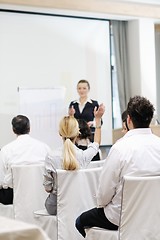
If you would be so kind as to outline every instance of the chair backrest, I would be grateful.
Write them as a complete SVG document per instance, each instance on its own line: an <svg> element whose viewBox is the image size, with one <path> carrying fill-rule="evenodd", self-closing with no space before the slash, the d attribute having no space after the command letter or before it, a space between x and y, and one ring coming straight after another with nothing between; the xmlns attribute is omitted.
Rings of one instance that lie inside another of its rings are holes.
<svg viewBox="0 0 160 240"><path fill-rule="evenodd" d="M159 225L160 219L160 176L147 176L141 177L125 176L124 179L122 202L121 217L119 230L120 236L120 240L131 240L129 239L136 240L160 240L160 229Z"/></svg>
<svg viewBox="0 0 160 240"><path fill-rule="evenodd" d="M73 171L57 170L57 211L58 231L58 235L57 240L67 240L65 239L73 240L79 240L83 239L76 229L75 226L75 221L78 216L84 211L88 210L91 208L96 207L96 193L98 185L99 176L102 169L101 167L95 168L84 169Z"/></svg>
<svg viewBox="0 0 160 240"><path fill-rule="evenodd" d="M102 160L92 161L88 164L87 168L92 168L103 167L104 163L105 163L106 159Z"/></svg>
<svg viewBox="0 0 160 240"><path fill-rule="evenodd" d="M44 208L44 204L45 200L46 199L48 194L44 191L43 183L44 165L38 164L34 164L36 165L18 165L12 166L13 182L14 196L13 203L14 207L15 219L20 220L31 223L35 223L33 212L39 209L40 209Z"/></svg>
<svg viewBox="0 0 160 240"><path fill-rule="evenodd" d="M14 220L14 211L13 204L7 205L5 205L0 203L0 216L8 217L9 218L13 218Z"/></svg>

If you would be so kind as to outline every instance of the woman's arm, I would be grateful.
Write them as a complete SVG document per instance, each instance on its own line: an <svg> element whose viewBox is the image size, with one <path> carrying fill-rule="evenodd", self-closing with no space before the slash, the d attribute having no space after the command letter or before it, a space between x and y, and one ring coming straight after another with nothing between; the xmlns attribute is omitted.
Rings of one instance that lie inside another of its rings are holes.
<svg viewBox="0 0 160 240"><path fill-rule="evenodd" d="M105 106L102 104L100 104L98 108L98 110L96 106L94 110L95 124L95 129L94 138L94 142L97 142L100 146L101 138L101 119L105 111Z"/></svg>
<svg viewBox="0 0 160 240"><path fill-rule="evenodd" d="M88 126L92 128L95 128L96 124L95 119L94 117L93 120L88 122ZM95 109L96 106L98 110L99 106L98 101L92 100L94 109ZM102 117L101 119L101 126L103 124ZM93 111L94 111L95 110L93 110ZM94 115L94 112L93 113Z"/></svg>
<svg viewBox="0 0 160 240"><path fill-rule="evenodd" d="M83 151L83 150L80 149L76 152L78 152L77 157L81 167L85 167L89 164L92 159L97 153L99 149L99 147L101 140L101 118L103 115L105 111L105 108L103 104L100 104L99 108L95 107L94 112L95 119L96 125L94 137L94 143L90 143L87 149Z"/></svg>
<svg viewBox="0 0 160 240"><path fill-rule="evenodd" d="M75 112L74 106L73 105L69 108L68 112L69 116L74 116Z"/></svg>
<svg viewBox="0 0 160 240"><path fill-rule="evenodd" d="M51 177L51 173L50 173L46 170L44 175L44 179L43 184L46 192L50 193L51 191L52 193L53 187L53 178Z"/></svg>
<svg viewBox="0 0 160 240"><path fill-rule="evenodd" d="M46 192L52 192L55 184L56 172L55 168L53 166L52 162L52 158L51 158L48 156L47 156L45 161L45 165L44 178L43 184Z"/></svg>

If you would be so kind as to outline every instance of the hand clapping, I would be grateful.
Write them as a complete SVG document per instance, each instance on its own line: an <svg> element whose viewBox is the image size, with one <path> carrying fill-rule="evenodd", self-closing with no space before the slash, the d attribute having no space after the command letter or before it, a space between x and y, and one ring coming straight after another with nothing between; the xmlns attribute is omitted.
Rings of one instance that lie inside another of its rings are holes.
<svg viewBox="0 0 160 240"><path fill-rule="evenodd" d="M99 105L98 110L97 107L95 107L94 112L95 119L96 118L102 118L103 115L105 111L105 107L103 103Z"/></svg>

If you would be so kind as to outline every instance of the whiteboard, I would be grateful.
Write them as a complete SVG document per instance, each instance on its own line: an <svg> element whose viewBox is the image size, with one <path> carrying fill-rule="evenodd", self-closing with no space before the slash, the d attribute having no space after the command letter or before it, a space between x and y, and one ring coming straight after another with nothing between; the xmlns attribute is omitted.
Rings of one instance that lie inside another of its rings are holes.
<svg viewBox="0 0 160 240"><path fill-rule="evenodd" d="M30 135L46 143L52 148L52 147L57 148L61 146L62 144L62 139L59 134L59 119L61 119L65 114L64 102L65 96L65 88L31 89L24 88L20 88L19 90L20 106L20 114L25 115L30 119L31 130Z"/></svg>
<svg viewBox="0 0 160 240"><path fill-rule="evenodd" d="M40 88L45 89L62 88L66 89L64 100L65 114L68 114L68 106L71 101L78 98L76 88L77 82L81 79L87 79L91 84L90 98L96 100L100 103L104 103L106 107L106 111L103 118L102 137L102 145L112 145L112 106L111 91L110 56L109 26L109 22L105 21L81 18L75 18L41 15L0 12L0 93L0 130L1 134L0 147L9 142L14 136L11 130L10 123L12 118L19 113L19 97L17 88Z"/></svg>

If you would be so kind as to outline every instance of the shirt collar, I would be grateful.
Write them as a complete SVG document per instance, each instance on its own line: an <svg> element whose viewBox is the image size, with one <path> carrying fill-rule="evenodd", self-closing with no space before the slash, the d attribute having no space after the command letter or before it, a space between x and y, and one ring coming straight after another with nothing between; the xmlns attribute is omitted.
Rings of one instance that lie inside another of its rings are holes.
<svg viewBox="0 0 160 240"><path fill-rule="evenodd" d="M87 102L92 103L92 100L88 98L85 103L86 105ZM76 103L80 104L80 103L79 99L76 100L72 103Z"/></svg>
<svg viewBox="0 0 160 240"><path fill-rule="evenodd" d="M124 136L125 137L129 137L133 135L142 134L152 134L151 128L135 128L137 129L132 129L127 132Z"/></svg>
<svg viewBox="0 0 160 240"><path fill-rule="evenodd" d="M19 134L21 135L17 135L17 139L25 138L29 138L30 137L29 134Z"/></svg>

